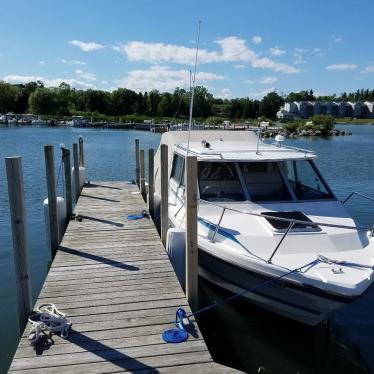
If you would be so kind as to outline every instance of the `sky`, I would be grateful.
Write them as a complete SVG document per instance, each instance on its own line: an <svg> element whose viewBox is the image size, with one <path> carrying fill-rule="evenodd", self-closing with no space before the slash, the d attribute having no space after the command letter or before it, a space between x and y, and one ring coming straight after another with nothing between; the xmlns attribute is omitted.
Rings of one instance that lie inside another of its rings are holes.
<svg viewBox="0 0 374 374"><path fill-rule="evenodd" d="M214 96L223 98L244 97L259 99L275 89L280 95L311 88L318 95L338 94L364 88L374 89L374 40L372 28L374 0L347 1L343 0L227 0L201 1L156 0L65 0L61 1L35 0L0 0L2 13L0 25L0 79L12 83L23 83L33 80L43 80L47 86L57 86L63 81L78 89L96 88L110 91L122 87L144 92L154 89L171 92L177 87L188 88L190 84L190 69L193 72L199 20L201 27L196 80L196 85L205 85Z"/></svg>

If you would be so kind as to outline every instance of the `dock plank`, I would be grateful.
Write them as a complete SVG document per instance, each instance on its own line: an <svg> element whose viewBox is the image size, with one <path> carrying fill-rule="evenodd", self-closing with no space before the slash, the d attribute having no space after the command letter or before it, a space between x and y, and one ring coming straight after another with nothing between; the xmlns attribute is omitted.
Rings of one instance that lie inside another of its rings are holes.
<svg viewBox="0 0 374 374"><path fill-rule="evenodd" d="M96 182L85 186L75 208L75 214L82 218L70 222L36 304L51 302L67 314L73 324L67 340L53 335L53 344L34 347L27 341L29 326L25 330L10 368L10 373L96 373L133 372L142 373L163 372L230 373L236 371L213 362L212 358L197 325L193 320L195 331L184 344L166 344L161 337L161 333L168 328L173 328L176 308L183 307L190 313L189 307L152 220L147 218L133 221L126 218L130 214L138 214L146 208L136 186L121 182Z"/></svg>

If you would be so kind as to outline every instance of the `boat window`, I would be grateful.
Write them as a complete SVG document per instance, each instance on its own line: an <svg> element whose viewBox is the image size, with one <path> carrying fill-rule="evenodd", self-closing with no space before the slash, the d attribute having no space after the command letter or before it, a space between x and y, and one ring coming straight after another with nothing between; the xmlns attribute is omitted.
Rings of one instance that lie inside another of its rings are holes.
<svg viewBox="0 0 374 374"><path fill-rule="evenodd" d="M283 201L292 200L290 193L281 175L280 171L276 162L240 162L239 165L249 192L252 200L255 201Z"/></svg>
<svg viewBox="0 0 374 374"><path fill-rule="evenodd" d="M200 195L201 199L209 201L246 201L234 163L230 162L208 162L200 161L198 164L198 175Z"/></svg>
<svg viewBox="0 0 374 374"><path fill-rule="evenodd" d="M174 155L174 156L171 174L170 178L173 179L179 185L183 178L184 180L184 158L181 156L177 154Z"/></svg>
<svg viewBox="0 0 374 374"><path fill-rule="evenodd" d="M289 160L282 163L286 170L286 174L291 185L298 200L302 200L325 199L333 197L325 184L318 175L316 171L309 160L303 160L293 161Z"/></svg>

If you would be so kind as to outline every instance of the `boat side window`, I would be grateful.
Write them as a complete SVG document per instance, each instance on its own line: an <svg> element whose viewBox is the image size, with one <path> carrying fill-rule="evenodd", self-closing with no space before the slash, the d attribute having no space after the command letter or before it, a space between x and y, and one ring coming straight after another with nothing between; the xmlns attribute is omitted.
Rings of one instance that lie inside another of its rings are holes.
<svg viewBox="0 0 374 374"><path fill-rule="evenodd" d="M198 161L198 174L200 197L201 199L209 201L246 201L235 166L234 162L212 162Z"/></svg>
<svg viewBox="0 0 374 374"><path fill-rule="evenodd" d="M182 182L184 183L184 158L178 154L174 154L172 169L170 178L174 180L178 185Z"/></svg>
<svg viewBox="0 0 374 374"><path fill-rule="evenodd" d="M321 179L309 160L300 160L294 161L288 160L290 161L283 162L289 182L298 200L330 199L333 198L326 185Z"/></svg>
<svg viewBox="0 0 374 374"><path fill-rule="evenodd" d="M290 193L283 179L277 164L277 162L240 162L239 165L252 200L255 201L285 201L292 200Z"/></svg>

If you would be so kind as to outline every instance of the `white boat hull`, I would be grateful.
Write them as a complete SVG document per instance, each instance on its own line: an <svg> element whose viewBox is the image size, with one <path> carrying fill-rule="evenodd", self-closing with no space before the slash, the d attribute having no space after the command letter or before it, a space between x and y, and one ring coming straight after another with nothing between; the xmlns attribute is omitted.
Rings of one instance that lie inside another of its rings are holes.
<svg viewBox="0 0 374 374"><path fill-rule="evenodd" d="M241 296L273 312L294 320L313 326L318 324L324 320L333 312L351 302L353 298L345 298L308 287L297 286L282 280L267 283L253 292L248 292ZM203 250L199 248L199 275L211 282L235 294L239 293L272 279L256 272L245 269L229 263L209 254Z"/></svg>

